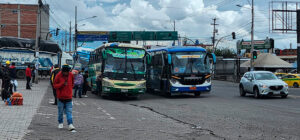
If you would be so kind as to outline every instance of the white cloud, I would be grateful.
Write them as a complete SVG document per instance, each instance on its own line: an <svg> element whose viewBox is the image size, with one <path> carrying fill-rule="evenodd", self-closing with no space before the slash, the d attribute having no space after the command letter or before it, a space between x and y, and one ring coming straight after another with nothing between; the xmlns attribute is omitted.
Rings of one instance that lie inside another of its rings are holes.
<svg viewBox="0 0 300 140"><path fill-rule="evenodd" d="M219 11L216 5L205 6L203 0L130 0L126 1L114 0L65 0L61 1L51 0L45 0L50 6L51 12L51 17L55 19L63 28L68 29L68 22L71 20L74 24L74 7L78 6L78 19L80 19L96 15L98 18L81 21L79 24L87 24L84 26L79 28L79 30L100 30L104 31L129 30L173 30L173 20L176 20L176 28L181 36L186 36L194 39L198 39L205 43L211 43L211 38L213 30L212 22L212 18L216 17L218 26L217 25L218 33L216 38L218 39L226 35L230 35L232 32L236 32L238 38L250 39L250 28L251 14L250 5L245 5L239 10ZM266 36L278 38L281 40L275 41L278 47L284 46L288 46L289 42L295 42L295 35L289 35L290 39L282 39L284 36L269 34L268 11L259 6L255 6L255 39L265 39ZM0 0L1 3L28 3L35 4L37 0ZM221 41L219 46L229 46L235 49L235 42L229 36L224 39L229 41ZM51 26L55 28L59 26L51 19Z"/></svg>

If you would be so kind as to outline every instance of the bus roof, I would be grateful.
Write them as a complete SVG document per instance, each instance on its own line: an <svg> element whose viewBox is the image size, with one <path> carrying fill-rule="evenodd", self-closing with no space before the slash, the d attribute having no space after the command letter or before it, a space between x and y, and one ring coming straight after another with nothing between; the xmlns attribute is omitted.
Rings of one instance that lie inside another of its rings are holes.
<svg viewBox="0 0 300 140"><path fill-rule="evenodd" d="M131 48L144 49L143 46L136 45L127 43L107 43L103 45L97 48L97 49L101 48L114 47L124 47Z"/></svg>
<svg viewBox="0 0 300 140"><path fill-rule="evenodd" d="M146 51L151 52L162 51L173 52L200 52L198 51L202 52L206 52L206 49L200 47L188 46L171 46L169 47L162 47L154 49L150 49Z"/></svg>

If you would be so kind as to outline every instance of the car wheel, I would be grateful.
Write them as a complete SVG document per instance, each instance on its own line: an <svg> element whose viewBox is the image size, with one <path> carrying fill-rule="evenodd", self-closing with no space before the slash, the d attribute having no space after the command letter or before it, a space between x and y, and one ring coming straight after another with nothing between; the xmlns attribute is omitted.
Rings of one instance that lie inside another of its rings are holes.
<svg viewBox="0 0 300 140"><path fill-rule="evenodd" d="M259 97L260 99L260 94L258 88L254 88L254 97L258 99Z"/></svg>
<svg viewBox="0 0 300 140"><path fill-rule="evenodd" d="M281 98L287 98L288 95L281 95Z"/></svg>
<svg viewBox="0 0 300 140"><path fill-rule="evenodd" d="M293 86L295 88L299 88L299 84L298 83L294 83Z"/></svg>
<svg viewBox="0 0 300 140"><path fill-rule="evenodd" d="M242 97L246 95L246 91L245 93L244 89L242 85L239 87L240 95L241 97L242 95Z"/></svg>

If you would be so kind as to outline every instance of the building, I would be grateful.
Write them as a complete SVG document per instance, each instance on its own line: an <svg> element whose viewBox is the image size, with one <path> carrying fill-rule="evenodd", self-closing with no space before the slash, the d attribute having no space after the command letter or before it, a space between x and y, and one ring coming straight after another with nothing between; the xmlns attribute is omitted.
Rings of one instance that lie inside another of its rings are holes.
<svg viewBox="0 0 300 140"><path fill-rule="evenodd" d="M297 61L297 49L287 49L281 50L277 49L276 51L275 49L275 54L280 58L290 63L293 63Z"/></svg>
<svg viewBox="0 0 300 140"><path fill-rule="evenodd" d="M26 38L35 39L36 37L36 32L38 9L38 5L36 4L6 4L0 3L0 36L9 36L21 38ZM49 31L49 5L43 5L43 7L41 10L41 39L46 39L47 34Z"/></svg>

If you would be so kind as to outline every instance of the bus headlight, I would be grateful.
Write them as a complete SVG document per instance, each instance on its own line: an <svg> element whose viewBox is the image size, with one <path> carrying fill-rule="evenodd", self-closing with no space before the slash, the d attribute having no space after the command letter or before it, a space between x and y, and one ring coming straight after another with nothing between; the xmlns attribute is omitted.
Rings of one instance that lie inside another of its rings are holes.
<svg viewBox="0 0 300 140"><path fill-rule="evenodd" d="M176 81L178 80L173 78L169 81L173 84L178 84L180 82Z"/></svg>
<svg viewBox="0 0 300 140"><path fill-rule="evenodd" d="M115 85L111 82L110 82L108 78L103 78L102 84L103 83L102 85L108 87L113 87Z"/></svg>
<svg viewBox="0 0 300 140"><path fill-rule="evenodd" d="M146 87L146 83L144 81L143 83L137 84L136 88L137 87L138 88L145 88Z"/></svg>
<svg viewBox="0 0 300 140"><path fill-rule="evenodd" d="M210 83L211 82L211 78L209 78L205 80L205 83Z"/></svg>

